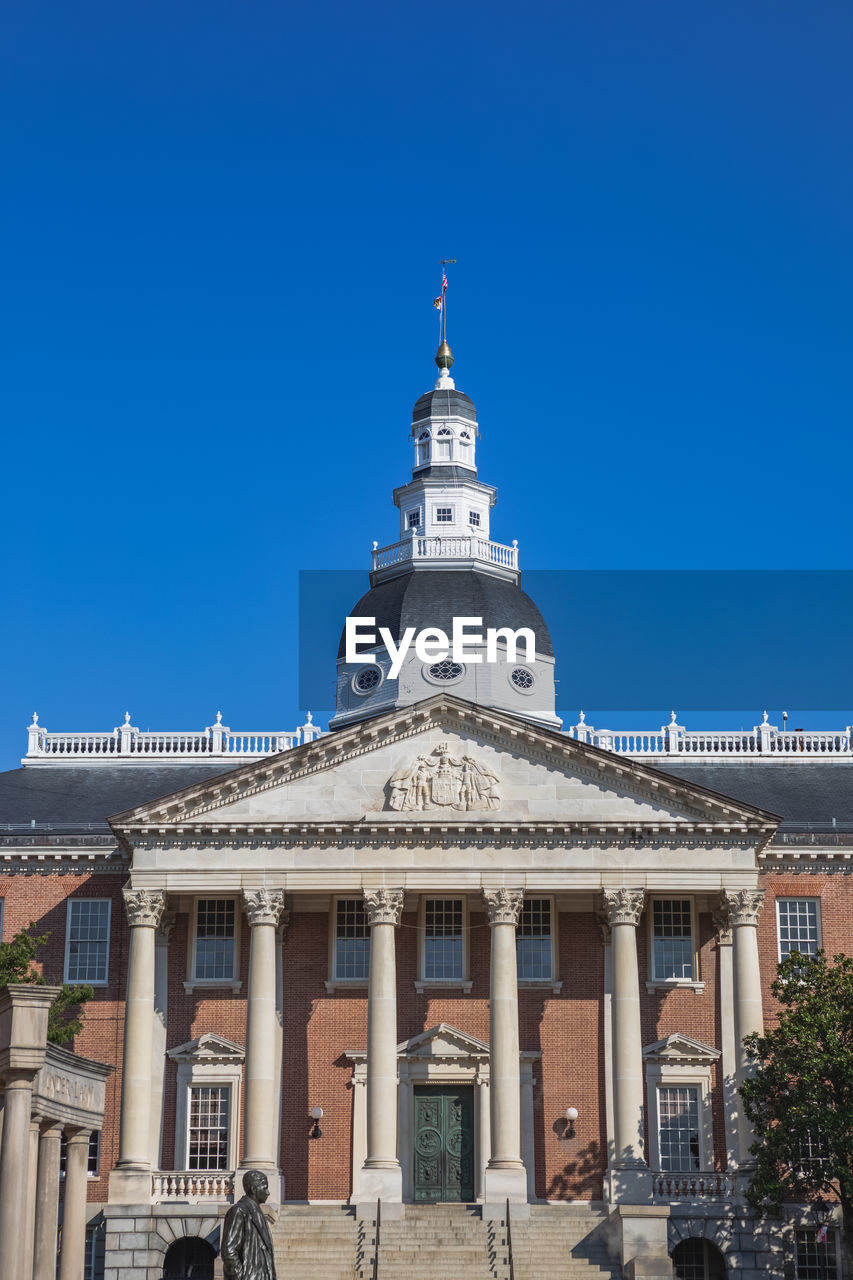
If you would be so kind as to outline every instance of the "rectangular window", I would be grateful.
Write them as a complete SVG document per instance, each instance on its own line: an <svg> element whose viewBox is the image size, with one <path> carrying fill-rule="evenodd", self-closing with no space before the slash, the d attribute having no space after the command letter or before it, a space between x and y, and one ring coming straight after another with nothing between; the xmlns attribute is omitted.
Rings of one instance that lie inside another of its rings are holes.
<svg viewBox="0 0 853 1280"><path fill-rule="evenodd" d="M453 523L453 507L435 507L434 518L436 523Z"/></svg>
<svg viewBox="0 0 853 1280"><path fill-rule="evenodd" d="M819 898L779 898L777 902L779 961L785 960L792 952L797 951L806 956L814 955L820 948L820 931Z"/></svg>
<svg viewBox="0 0 853 1280"><path fill-rule="evenodd" d="M111 904L109 900L95 899L71 899L68 904L65 975L65 981L72 984L103 985L107 983Z"/></svg>
<svg viewBox="0 0 853 1280"><path fill-rule="evenodd" d="M461 899L427 899L424 908L424 963L423 976L425 980L460 980L464 978L463 913L463 903Z"/></svg>
<svg viewBox="0 0 853 1280"><path fill-rule="evenodd" d="M796 1266L797 1280L837 1280L838 1272L834 1230L830 1229L826 1243L817 1242L817 1232L812 1229L797 1229L796 1234Z"/></svg>
<svg viewBox="0 0 853 1280"><path fill-rule="evenodd" d="M799 1161L797 1167L810 1173L826 1160L826 1149L820 1132L815 1129L806 1131L802 1136L799 1143Z"/></svg>
<svg viewBox="0 0 853 1280"><path fill-rule="evenodd" d="M517 968L518 979L527 981L550 980L552 975L551 902L549 898L525 898L516 934Z"/></svg>
<svg viewBox="0 0 853 1280"><path fill-rule="evenodd" d="M407 529L415 529L420 527L421 519L421 514L419 509L407 513Z"/></svg>
<svg viewBox="0 0 853 1280"><path fill-rule="evenodd" d="M472 527L480 527L481 523L481 517L479 512L473 511L469 511L469 522Z"/></svg>
<svg viewBox="0 0 853 1280"><path fill-rule="evenodd" d="M87 1166L87 1175L90 1179L99 1177L100 1131L92 1131L89 1136ZM60 1139L60 1158L59 1162L60 1176L65 1176L67 1164L67 1137L63 1130Z"/></svg>
<svg viewBox="0 0 853 1280"><path fill-rule="evenodd" d="M197 905L195 960L195 979L202 981L233 980L235 970L235 904L233 899L199 899Z"/></svg>
<svg viewBox="0 0 853 1280"><path fill-rule="evenodd" d="M96 1280L96 1276L98 1233L96 1227L89 1225L86 1229L85 1238L83 1280Z"/></svg>
<svg viewBox="0 0 853 1280"><path fill-rule="evenodd" d="M367 980L369 971L370 931L362 899L339 899L336 905L335 943L333 977L340 980Z"/></svg>
<svg viewBox="0 0 853 1280"><path fill-rule="evenodd" d="M694 946L692 932L692 912L690 899L654 899L652 925L653 933L652 980L694 979Z"/></svg>
<svg viewBox="0 0 853 1280"><path fill-rule="evenodd" d="M230 1086L195 1086L190 1088L190 1105L188 1143L188 1170L212 1171L229 1169L228 1148L230 1097Z"/></svg>
<svg viewBox="0 0 853 1280"><path fill-rule="evenodd" d="M696 1087L679 1086L675 1087L659 1087L658 1092L659 1145L661 1169L670 1172L699 1170L700 1166L699 1114L698 1091Z"/></svg>

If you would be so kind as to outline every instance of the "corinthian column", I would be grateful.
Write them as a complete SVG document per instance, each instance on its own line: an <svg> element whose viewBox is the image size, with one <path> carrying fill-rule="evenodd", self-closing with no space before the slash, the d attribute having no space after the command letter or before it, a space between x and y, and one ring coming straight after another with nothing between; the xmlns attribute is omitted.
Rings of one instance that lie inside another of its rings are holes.
<svg viewBox="0 0 853 1280"><path fill-rule="evenodd" d="M604 889L603 923L610 929L612 961L612 1041L614 1109L614 1166L619 1167L639 1167L644 1165L643 1138L643 1063L636 933L644 903L644 890L621 887L614 890Z"/></svg>
<svg viewBox="0 0 853 1280"><path fill-rule="evenodd" d="M765 895L763 890L739 890L732 892L724 892L722 897L723 911L727 916L733 939L733 973L736 1082L739 1089L751 1069L743 1045L744 1036L752 1032L763 1032L764 1027L757 934L757 926ZM740 1105L738 1111L738 1133L739 1165L751 1162L750 1147L755 1140L753 1128Z"/></svg>
<svg viewBox="0 0 853 1280"><path fill-rule="evenodd" d="M527 1203L527 1176L521 1156L520 1083L516 931L523 900L523 890L502 888L483 890L491 932L490 991L490 1090L491 1153L484 1177L485 1201L491 1205L510 1200L517 1203Z"/></svg>
<svg viewBox="0 0 853 1280"><path fill-rule="evenodd" d="M360 1181L359 1197L366 1201L402 1202L402 1176L397 1151L397 1090L398 1086L395 930L400 920L403 904L403 889L364 889L365 912L371 929L369 969L366 1092L367 1126L367 1150Z"/></svg>
<svg viewBox="0 0 853 1280"><path fill-rule="evenodd" d="M127 990L121 1098L119 1157L110 1188L110 1198L121 1203L142 1202L142 1190L150 1197L151 1152L149 1135L150 1127L155 980L155 931L159 927L166 904L166 895L162 890L124 889L124 896L131 932Z"/></svg>
<svg viewBox="0 0 853 1280"><path fill-rule="evenodd" d="M244 1167L259 1169L277 1177L280 1134L277 1123L281 1085L278 1069L277 1042L279 1031L276 1013L276 931L285 913L284 891L261 888L256 890L244 890L243 899L251 930L247 1026Z"/></svg>

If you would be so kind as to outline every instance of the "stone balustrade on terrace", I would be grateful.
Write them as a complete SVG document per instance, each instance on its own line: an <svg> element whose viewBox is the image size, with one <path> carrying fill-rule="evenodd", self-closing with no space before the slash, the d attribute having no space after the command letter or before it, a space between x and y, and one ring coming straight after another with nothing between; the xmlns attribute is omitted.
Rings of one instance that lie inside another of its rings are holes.
<svg viewBox="0 0 853 1280"><path fill-rule="evenodd" d="M421 536L414 535L403 540L380 548L374 543L372 555L372 567L374 572L393 568L406 563L427 560L434 561L479 561L513 570L518 569L518 545L516 540L510 546L473 535L449 535Z"/></svg>

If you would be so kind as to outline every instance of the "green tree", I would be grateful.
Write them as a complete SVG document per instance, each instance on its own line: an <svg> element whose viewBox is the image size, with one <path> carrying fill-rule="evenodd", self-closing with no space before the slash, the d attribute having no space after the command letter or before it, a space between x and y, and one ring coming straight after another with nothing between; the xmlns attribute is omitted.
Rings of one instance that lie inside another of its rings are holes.
<svg viewBox="0 0 853 1280"><path fill-rule="evenodd" d="M743 1040L755 1071L740 1088L745 1112L755 1127L757 1142L750 1148L757 1162L745 1196L753 1207L778 1213L783 1202L830 1196L837 1198L842 1208L843 1239L848 1265L853 1259L853 958L840 954L831 963L822 951L810 958L795 952L780 964L771 991L782 1006L776 1026L762 1034L753 1033Z"/></svg>
<svg viewBox="0 0 853 1280"><path fill-rule="evenodd" d="M35 923L30 922L28 929L20 932L8 943L0 942L0 986L9 983L29 983L43 985L48 981L35 966L39 951L46 945L50 934L35 935ZM80 1013L82 1005L94 996L93 988L88 985L73 985L63 984L59 995L51 1007L48 1020L48 1041L57 1044L66 1044L81 1030L82 1024Z"/></svg>

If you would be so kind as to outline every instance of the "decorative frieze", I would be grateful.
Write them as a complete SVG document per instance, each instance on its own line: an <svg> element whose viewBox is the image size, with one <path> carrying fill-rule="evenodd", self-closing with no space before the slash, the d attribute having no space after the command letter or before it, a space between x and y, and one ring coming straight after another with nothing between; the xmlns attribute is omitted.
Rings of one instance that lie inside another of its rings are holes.
<svg viewBox="0 0 853 1280"><path fill-rule="evenodd" d="M261 888L254 890L243 889L243 897L244 905L250 926L263 925L271 925L277 928L283 921L286 911L285 896L283 890L271 890L267 888Z"/></svg>
<svg viewBox="0 0 853 1280"><path fill-rule="evenodd" d="M720 912L728 915L729 928L744 925L757 926L759 916L763 906L765 894L763 890L754 890L743 889L735 891L723 891Z"/></svg>
<svg viewBox="0 0 853 1280"><path fill-rule="evenodd" d="M421 755L393 774L388 783L388 809L405 812L434 808L449 808L459 811L499 810L501 806L500 785L498 777L486 765L469 755L452 756L448 742L441 742L428 754Z"/></svg>
<svg viewBox="0 0 853 1280"><path fill-rule="evenodd" d="M603 889L603 906L601 916L606 924L611 928L616 925L627 924L638 927L644 904L645 894L644 889L631 889L623 886L616 889Z"/></svg>
<svg viewBox="0 0 853 1280"><path fill-rule="evenodd" d="M487 911L490 925L507 924L517 926L523 903L524 893L523 889L510 889L503 886L495 889L483 889L483 896Z"/></svg>
<svg viewBox="0 0 853 1280"><path fill-rule="evenodd" d="M159 928L166 908L166 893L161 890L151 890L124 888L123 894L130 927L144 927Z"/></svg>
<svg viewBox="0 0 853 1280"><path fill-rule="evenodd" d="M363 889L365 911L369 925L386 924L398 925L402 914L404 894L402 888L393 888L380 887L375 889Z"/></svg>

